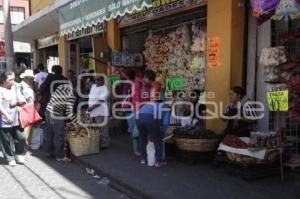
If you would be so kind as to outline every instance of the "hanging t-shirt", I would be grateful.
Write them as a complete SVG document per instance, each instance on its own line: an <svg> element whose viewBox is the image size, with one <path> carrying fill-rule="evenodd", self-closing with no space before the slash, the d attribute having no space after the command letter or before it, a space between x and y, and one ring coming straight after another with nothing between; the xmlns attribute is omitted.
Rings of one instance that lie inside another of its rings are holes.
<svg viewBox="0 0 300 199"><path fill-rule="evenodd" d="M109 116L109 111L107 103L107 100L109 96L109 92L106 86L105 85L101 86L97 86L96 84L93 84L90 91L89 96L89 102L88 100L89 107L92 106L99 101L103 101L101 105L97 107L93 110L90 113L90 117L105 116Z"/></svg>

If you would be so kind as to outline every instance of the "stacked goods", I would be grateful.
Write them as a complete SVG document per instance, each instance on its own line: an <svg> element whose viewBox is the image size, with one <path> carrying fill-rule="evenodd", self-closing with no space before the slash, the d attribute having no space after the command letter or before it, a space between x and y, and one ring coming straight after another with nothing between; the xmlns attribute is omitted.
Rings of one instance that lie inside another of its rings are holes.
<svg viewBox="0 0 300 199"><path fill-rule="evenodd" d="M176 143L176 146L180 149L184 151L208 152L215 151L219 140L217 135L213 132L212 131L199 128L195 127L185 127L174 130L174 135Z"/></svg>
<svg viewBox="0 0 300 199"><path fill-rule="evenodd" d="M278 146L278 140L277 136L275 132L264 133L260 132L251 132L250 143L249 141L248 147L253 149L260 148L277 148Z"/></svg>
<svg viewBox="0 0 300 199"><path fill-rule="evenodd" d="M67 136L66 136L70 146L71 153L75 156L79 156L92 154L99 153L100 149L100 136L99 132L95 129L90 128L86 128L72 124L68 124L66 128Z"/></svg>
<svg viewBox="0 0 300 199"><path fill-rule="evenodd" d="M274 133L267 133L253 132L252 131L251 136L249 143L247 143L242 140L238 137L234 135L227 135L223 141L222 143L227 146L238 149L238 150L243 149L247 149L251 151L255 151L265 149L267 149L266 152L265 158L262 160L252 157L245 155L240 154L227 151L226 150L226 155L230 161L238 162L248 164L263 164L273 162L276 160L279 154L278 150L276 148L277 144L276 139L277 141L277 138Z"/></svg>
<svg viewBox="0 0 300 199"><path fill-rule="evenodd" d="M231 147L236 148L246 148L249 146L238 137L234 135L227 135L223 141L223 145L224 144Z"/></svg>

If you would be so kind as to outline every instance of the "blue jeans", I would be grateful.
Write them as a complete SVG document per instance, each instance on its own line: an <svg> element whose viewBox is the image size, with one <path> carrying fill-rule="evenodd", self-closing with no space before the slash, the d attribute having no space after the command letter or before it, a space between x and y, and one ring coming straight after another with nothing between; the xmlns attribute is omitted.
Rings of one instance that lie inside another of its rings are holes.
<svg viewBox="0 0 300 199"><path fill-rule="evenodd" d="M148 136L149 136L153 139L155 148L155 158L157 162L158 162L162 161L163 145L162 137L162 133L160 127L160 120L154 118L153 114L140 114L138 119L136 121L138 129L140 134L141 150L141 159L143 160L147 160L147 155L146 148L148 141Z"/></svg>
<svg viewBox="0 0 300 199"><path fill-rule="evenodd" d="M65 121L61 119L57 119L53 117L49 111L46 111L45 114L46 124L45 128L44 141L45 153L50 153L54 152L56 157L58 158L62 158L66 155L65 146Z"/></svg>

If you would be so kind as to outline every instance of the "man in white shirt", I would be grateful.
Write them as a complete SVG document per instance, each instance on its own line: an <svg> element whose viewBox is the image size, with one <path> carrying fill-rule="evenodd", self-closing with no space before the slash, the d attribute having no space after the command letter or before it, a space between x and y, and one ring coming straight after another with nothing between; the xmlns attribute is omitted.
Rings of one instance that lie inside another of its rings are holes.
<svg viewBox="0 0 300 199"><path fill-rule="evenodd" d="M40 72L35 75L34 78L35 86L36 90L38 90L42 84L46 79L48 75L48 74L47 70L46 72L44 66L41 62L40 64L38 64L37 68L38 68Z"/></svg>
<svg viewBox="0 0 300 199"><path fill-rule="evenodd" d="M101 126L99 130L100 130L101 149L102 148L108 148L110 145L110 138L109 134L108 123L109 111L107 101L109 96L109 92L107 86L106 86L104 81L104 77L100 76L96 76L95 79L95 84L92 85L89 95L89 100L88 102L89 106L87 110L88 113L92 119L94 123Z"/></svg>

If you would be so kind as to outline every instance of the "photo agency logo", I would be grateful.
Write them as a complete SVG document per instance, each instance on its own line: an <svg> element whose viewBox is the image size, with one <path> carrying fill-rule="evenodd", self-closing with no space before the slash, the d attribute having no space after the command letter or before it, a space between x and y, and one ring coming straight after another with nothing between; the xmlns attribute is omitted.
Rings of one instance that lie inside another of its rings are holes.
<svg viewBox="0 0 300 199"><path fill-rule="evenodd" d="M201 120L223 119L224 120L242 119L251 120L259 120L264 117L265 107L263 103L255 101L247 101L244 103L239 102L235 105L225 102L216 102L216 93L207 91L205 99L199 103L194 103L199 96L193 91L186 93L182 91L172 92L142 92L134 89L134 83L129 80L119 80L116 82L110 82L109 77L100 73L85 73L77 76L77 82L75 87L68 81L56 81L51 84L51 96L55 96L55 89L62 84L68 85L76 94L80 98L78 105L71 111L76 110L72 114L76 114L77 120L82 126L91 127L101 127L107 125L109 120L107 116L100 120L96 118L100 116L99 112L105 113L116 119L128 120L134 117L138 120L139 114L139 109L146 105L151 107L155 119L162 119L163 112L170 111L171 117L179 121L183 119L194 118ZM153 101L132 103L133 99L136 94L140 95L141 101L149 98ZM64 97L74 97L73 91L68 93L64 93ZM57 119L62 119L69 120L69 116L60 115ZM88 111L87 108L97 103L96 109ZM91 92L87 90L93 87L105 87L102 89L96 89ZM102 97L104 90L107 89L108 94ZM235 111L228 114L228 108ZM122 91L123 87L128 90ZM61 104L56 105L61 107Z"/></svg>

